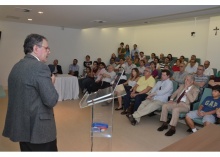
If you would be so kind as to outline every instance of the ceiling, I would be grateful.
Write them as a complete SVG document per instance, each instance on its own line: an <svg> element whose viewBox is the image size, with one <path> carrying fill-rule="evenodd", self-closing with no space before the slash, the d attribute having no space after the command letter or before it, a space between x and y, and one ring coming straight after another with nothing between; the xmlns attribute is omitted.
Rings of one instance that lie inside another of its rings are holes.
<svg viewBox="0 0 220 157"><path fill-rule="evenodd" d="M38 24L41 25L56 26L64 28L69 28L82 29L98 27L104 28L111 27L128 27L133 26L146 25L179 21L188 20L201 19L206 19L212 16L220 15L220 5L60 5L62 6L54 5L26 5L28 6L20 5L15 6L11 5L0 5L0 20L24 23ZM39 15L38 11L42 11L44 13ZM94 22L94 20L101 20L101 22ZM32 21L28 21L27 18L32 18Z"/></svg>

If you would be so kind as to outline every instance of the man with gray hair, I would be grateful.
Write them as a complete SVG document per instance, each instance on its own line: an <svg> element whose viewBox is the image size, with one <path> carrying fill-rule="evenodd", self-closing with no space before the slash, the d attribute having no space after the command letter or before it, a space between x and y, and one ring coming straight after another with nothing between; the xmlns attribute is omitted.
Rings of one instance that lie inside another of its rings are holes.
<svg viewBox="0 0 220 157"><path fill-rule="evenodd" d="M180 86L180 84L184 84L184 82L185 78L188 73L188 72L185 71L185 63L180 63L180 67L179 65L180 69L180 71L174 72L173 76L171 77L171 81L172 80L176 81Z"/></svg>
<svg viewBox="0 0 220 157"><path fill-rule="evenodd" d="M132 97L133 98L135 99L134 106L134 107L133 111L131 111L132 113L137 110L142 101L145 100L145 99L147 95L151 90L154 87L155 83L155 79L151 76L152 71L150 67L145 67L144 74L144 76L140 77L140 78L137 83L132 89L132 91L128 90L126 90L127 96L126 94L123 98L124 102L124 111L120 114L126 114L128 113L127 109L129 108Z"/></svg>
<svg viewBox="0 0 220 157"><path fill-rule="evenodd" d="M207 76L210 76L210 79L214 79L214 74L213 69L209 67L210 65L210 61L206 60L204 63L205 70L203 74Z"/></svg>
<svg viewBox="0 0 220 157"><path fill-rule="evenodd" d="M194 85L198 87L200 91L199 95L199 99L200 98L204 89L208 84L208 77L203 74L205 69L203 65L199 65L197 69L196 75L195 73L194 76L195 78Z"/></svg>
<svg viewBox="0 0 220 157"><path fill-rule="evenodd" d="M49 48L47 39L43 36L36 34L31 34L26 37L23 45L24 49L25 57L15 64L10 73L8 79L8 93L9 97L8 106L4 130L2 135L9 138L14 142L19 142L21 151L57 151L57 144L56 127L53 109L57 103L58 99L58 94L54 86L55 76L51 74L49 67L45 63L50 53L50 48Z"/></svg>
<svg viewBox="0 0 220 157"><path fill-rule="evenodd" d="M199 91L199 90L194 84L195 77L191 74L186 75L185 84L180 85L178 89L173 93L168 103L164 104L162 107L162 109L160 121L164 122L163 123L162 126L157 129L158 131L162 131L166 129L168 129L168 125L167 120L169 110L170 111L172 111L172 117L170 123L171 128L169 130L166 134L165 132L165 136L171 136L176 133L176 129L175 129L178 122L180 112L189 112L190 108L190 103L194 102L197 98Z"/></svg>

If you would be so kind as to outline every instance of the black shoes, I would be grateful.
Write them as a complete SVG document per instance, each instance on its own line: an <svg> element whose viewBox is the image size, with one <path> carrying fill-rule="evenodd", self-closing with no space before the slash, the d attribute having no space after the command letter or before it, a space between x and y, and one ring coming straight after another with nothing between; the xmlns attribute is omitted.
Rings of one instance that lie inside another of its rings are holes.
<svg viewBox="0 0 220 157"><path fill-rule="evenodd" d="M162 131L166 129L168 129L168 125L164 125L164 123L162 126L157 129L157 131Z"/></svg>
<svg viewBox="0 0 220 157"><path fill-rule="evenodd" d="M128 113L127 111L120 112L122 113L120 114L124 115Z"/></svg>
<svg viewBox="0 0 220 157"><path fill-rule="evenodd" d="M138 123L137 122L133 116L134 115L126 115L129 119L132 125L134 126Z"/></svg>
<svg viewBox="0 0 220 157"><path fill-rule="evenodd" d="M171 135L175 134L176 130L172 129L169 129L169 131L165 133L165 136L173 136Z"/></svg>
<svg viewBox="0 0 220 157"><path fill-rule="evenodd" d="M187 129L187 132L192 133L193 132L191 128Z"/></svg>
<svg viewBox="0 0 220 157"><path fill-rule="evenodd" d="M119 108L115 108L116 111L121 110L123 110L123 107Z"/></svg>

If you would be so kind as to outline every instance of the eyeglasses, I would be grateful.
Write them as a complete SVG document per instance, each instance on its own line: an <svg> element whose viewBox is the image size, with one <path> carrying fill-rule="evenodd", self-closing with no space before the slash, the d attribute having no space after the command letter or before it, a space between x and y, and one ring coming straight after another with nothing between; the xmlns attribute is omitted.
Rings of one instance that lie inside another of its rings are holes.
<svg viewBox="0 0 220 157"><path fill-rule="evenodd" d="M145 70L143 71L145 72L149 72L151 71Z"/></svg>
<svg viewBox="0 0 220 157"><path fill-rule="evenodd" d="M37 45L37 46L45 48L47 51L50 51L50 48L48 47L46 47L42 45Z"/></svg>
<svg viewBox="0 0 220 157"><path fill-rule="evenodd" d="M204 70L202 69L196 69L199 70Z"/></svg>

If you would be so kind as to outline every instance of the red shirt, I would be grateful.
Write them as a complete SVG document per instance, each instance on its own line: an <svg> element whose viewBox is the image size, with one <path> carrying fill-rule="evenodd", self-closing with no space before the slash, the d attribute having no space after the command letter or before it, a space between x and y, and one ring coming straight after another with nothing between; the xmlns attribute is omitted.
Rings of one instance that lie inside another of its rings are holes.
<svg viewBox="0 0 220 157"><path fill-rule="evenodd" d="M180 71L180 69L177 65L173 65L172 70L174 71L172 72L179 71Z"/></svg>

